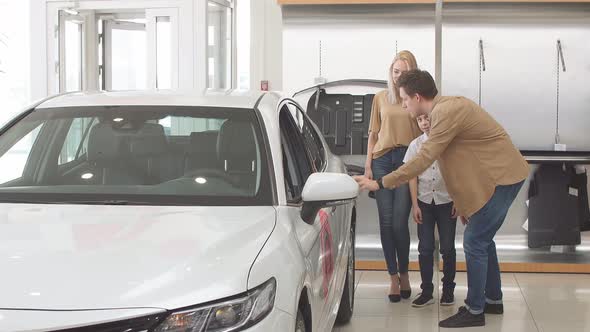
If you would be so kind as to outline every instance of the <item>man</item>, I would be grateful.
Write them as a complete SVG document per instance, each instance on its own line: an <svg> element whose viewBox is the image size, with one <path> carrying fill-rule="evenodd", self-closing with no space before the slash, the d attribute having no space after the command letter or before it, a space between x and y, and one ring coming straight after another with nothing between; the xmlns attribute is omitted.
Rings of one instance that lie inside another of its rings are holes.
<svg viewBox="0 0 590 332"><path fill-rule="evenodd" d="M455 240L456 222L455 209L439 169L438 163L435 161L430 167L416 178L410 180L409 184L411 195L413 215L417 225L419 244L418 243L420 274L422 282L421 286L422 292L412 303L413 307L423 307L434 303L433 292L434 292L433 275L434 254L435 242L434 234L437 227L440 241L440 251L443 257L443 290L440 300L440 306L454 305L454 296L456 268L456 257ZM426 115L421 115L416 118L419 127L423 134L411 142L403 160L405 164L415 157L430 134L430 118Z"/></svg>
<svg viewBox="0 0 590 332"><path fill-rule="evenodd" d="M418 176L437 160L448 190L462 221L466 225L463 245L467 262L468 292L465 307L461 307L458 313L439 323L441 327L455 328L485 325L484 312L499 314L503 313L500 273L495 244L493 238L503 223L508 211L529 173L528 165L505 131L491 116L472 101L462 97L441 97L430 74L426 71L412 70L403 74L398 81L403 107L414 116L427 115L432 119L429 139L425 141L416 157L397 170L375 181L364 177L355 177L361 188L374 191L384 188L393 188Z"/></svg>

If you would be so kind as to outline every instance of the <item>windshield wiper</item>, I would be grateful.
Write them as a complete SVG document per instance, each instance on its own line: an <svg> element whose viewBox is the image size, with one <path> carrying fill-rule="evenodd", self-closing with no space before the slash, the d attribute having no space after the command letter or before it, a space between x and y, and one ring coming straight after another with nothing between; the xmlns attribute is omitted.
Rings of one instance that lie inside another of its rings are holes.
<svg viewBox="0 0 590 332"><path fill-rule="evenodd" d="M73 200L71 201L64 201L56 202L56 204L81 204L86 205L84 204L91 205L124 205L137 204L141 202L132 202L125 200Z"/></svg>

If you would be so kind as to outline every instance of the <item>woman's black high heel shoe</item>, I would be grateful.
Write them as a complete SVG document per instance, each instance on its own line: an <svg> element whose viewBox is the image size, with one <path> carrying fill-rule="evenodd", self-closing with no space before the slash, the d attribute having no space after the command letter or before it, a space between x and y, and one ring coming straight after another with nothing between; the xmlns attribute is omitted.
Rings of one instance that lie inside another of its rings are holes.
<svg viewBox="0 0 590 332"><path fill-rule="evenodd" d="M412 291L411 288L408 290L403 290L403 288L400 292L401 298L405 299L409 299L411 296ZM401 276L400 278L400 289L401 287Z"/></svg>
<svg viewBox="0 0 590 332"><path fill-rule="evenodd" d="M401 301L401 295L399 294L390 294L388 295L390 303L397 303ZM397 277L398 279L398 285L402 286L401 285L401 280L398 275Z"/></svg>
<svg viewBox="0 0 590 332"><path fill-rule="evenodd" d="M400 292L401 298L405 299L409 299L411 296L411 292L413 291L409 290L401 290Z"/></svg>
<svg viewBox="0 0 590 332"><path fill-rule="evenodd" d="M401 296L398 294L392 294L388 295L388 296L391 303L397 303L401 301Z"/></svg>

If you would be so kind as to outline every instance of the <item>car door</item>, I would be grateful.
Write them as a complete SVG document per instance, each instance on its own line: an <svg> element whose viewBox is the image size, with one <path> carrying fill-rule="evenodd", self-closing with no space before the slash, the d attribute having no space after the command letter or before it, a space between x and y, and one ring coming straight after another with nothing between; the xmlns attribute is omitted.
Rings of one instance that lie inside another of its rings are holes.
<svg viewBox="0 0 590 332"><path fill-rule="evenodd" d="M304 254L312 282L312 301L314 326L321 331L325 330L330 322L335 304L340 295L335 286L336 272L340 270L340 263L344 246L341 245L343 230L342 216L346 215L345 207L331 208L322 209L316 217L313 224L307 224L300 217L302 205L301 192L309 175L315 172L324 172L327 168L327 162L324 147L318 138L314 128L296 104L287 102L282 107L280 117L283 153L283 160L285 171L285 184L290 212L302 250Z"/></svg>
<svg viewBox="0 0 590 332"><path fill-rule="evenodd" d="M351 229L352 213L352 204L342 205L332 209L328 219L331 232L331 238L333 243L332 247L334 262L334 271L330 286L330 300L334 307L328 309L332 314L335 310L335 307L342 294L342 288L346 275L348 264L347 239L348 241ZM346 169L339 158L331 156L330 149L327 144L322 138L320 131L298 103L292 103L298 110L299 117L302 118L302 126L301 130L305 141L305 144L312 161L324 172L346 173Z"/></svg>

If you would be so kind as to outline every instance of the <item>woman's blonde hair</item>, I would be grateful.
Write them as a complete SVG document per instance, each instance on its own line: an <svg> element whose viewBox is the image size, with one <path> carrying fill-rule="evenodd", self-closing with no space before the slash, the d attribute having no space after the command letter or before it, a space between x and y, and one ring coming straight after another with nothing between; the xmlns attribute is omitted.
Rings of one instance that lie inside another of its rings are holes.
<svg viewBox="0 0 590 332"><path fill-rule="evenodd" d="M405 62L409 70L418 69L417 62L415 56L411 52L406 50L401 50L403 51L398 52L392 62L389 68L388 75L388 92L387 96L390 103L395 104L401 103L400 90L395 84L393 80L393 75L394 65L397 61L401 61Z"/></svg>

